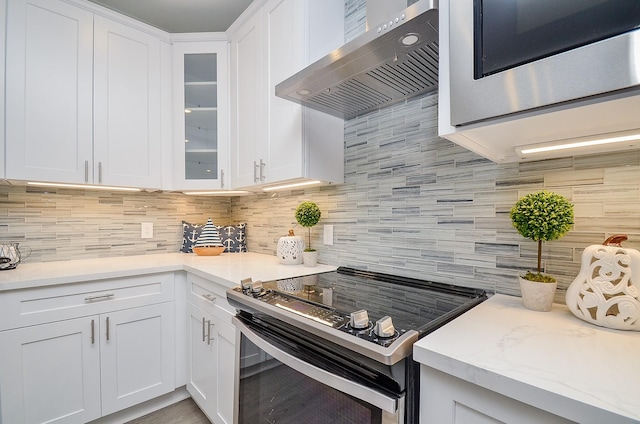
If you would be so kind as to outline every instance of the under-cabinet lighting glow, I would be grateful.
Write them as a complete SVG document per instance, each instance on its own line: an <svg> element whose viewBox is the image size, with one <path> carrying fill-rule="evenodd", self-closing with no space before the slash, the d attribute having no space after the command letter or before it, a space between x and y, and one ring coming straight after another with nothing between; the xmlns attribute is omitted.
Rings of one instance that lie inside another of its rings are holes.
<svg viewBox="0 0 640 424"><path fill-rule="evenodd" d="M215 190L213 191L199 191L183 192L183 194L188 195L197 195L218 196L224 196L243 195L252 194L248 191L232 190Z"/></svg>
<svg viewBox="0 0 640 424"><path fill-rule="evenodd" d="M99 185L87 185L73 184L57 183L35 182L27 182L28 185L35 186L65 188L80 189L99 190L120 191L139 192L142 190L138 188L124 187L119 187Z"/></svg>
<svg viewBox="0 0 640 424"><path fill-rule="evenodd" d="M314 185L319 184L322 182L320 181L304 181L306 182L302 182L286 184L275 186L265 187L264 186L263 191L272 191L285 189L299 187Z"/></svg>
<svg viewBox="0 0 640 424"><path fill-rule="evenodd" d="M189 114L189 113L193 112L189 109L185 109L185 113Z"/></svg>
<svg viewBox="0 0 640 424"><path fill-rule="evenodd" d="M562 142L546 143L515 148L519 156L524 156L532 154L540 154L557 151L573 149L571 150L584 149L588 152L588 148L593 147L619 143L632 142L628 147L633 147L636 143L640 142L640 133L635 133L631 134L612 137L596 138L591 137L588 139L567 141L563 143Z"/></svg>

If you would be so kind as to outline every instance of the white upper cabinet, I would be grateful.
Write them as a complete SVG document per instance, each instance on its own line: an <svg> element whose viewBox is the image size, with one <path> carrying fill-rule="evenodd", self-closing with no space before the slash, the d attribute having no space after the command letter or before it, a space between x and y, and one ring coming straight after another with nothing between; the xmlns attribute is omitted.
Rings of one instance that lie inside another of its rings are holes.
<svg viewBox="0 0 640 424"><path fill-rule="evenodd" d="M97 15L90 10L60 0L8 0L7 24L6 89L7 122L6 129L6 178L54 182L102 184L160 189L160 39L144 32Z"/></svg>
<svg viewBox="0 0 640 424"><path fill-rule="evenodd" d="M344 2L336 0L327 1L313 0L271 0L264 3L260 10L230 31L231 44L232 94L231 140L232 148L232 184L236 187L261 186L315 179L328 183L341 183L343 179L344 122L340 119L314 111L275 96L275 86L301 69L344 43Z"/></svg>
<svg viewBox="0 0 640 424"><path fill-rule="evenodd" d="M5 81L5 53L6 21L6 0L0 0L0 81ZM0 178L5 178L5 143L4 139L5 111L5 102L0 102L0 133L2 138L0 142ZM5 84L0 82L0 98L5 99Z"/></svg>
<svg viewBox="0 0 640 424"><path fill-rule="evenodd" d="M260 150L260 143L264 142L263 121L267 105L260 94L262 90L261 71L262 67L261 44L262 39L260 13L253 16L231 35L231 103L232 107L231 116L231 159L232 181L233 187L241 187L254 185L259 183L262 169L259 162Z"/></svg>
<svg viewBox="0 0 640 424"><path fill-rule="evenodd" d="M94 157L93 182L99 184L153 188L161 188L160 95L160 42L158 38L120 23L96 15L94 28Z"/></svg>
<svg viewBox="0 0 640 424"><path fill-rule="evenodd" d="M92 146L93 24L93 14L63 1L49 0L8 0L6 78L6 177L12 179L81 183L89 182L93 158Z"/></svg>
<svg viewBox="0 0 640 424"><path fill-rule="evenodd" d="M173 41L173 70L174 128L171 152L174 160L173 188L177 190L186 189L204 190L229 188L228 117L228 43L223 39L216 41Z"/></svg>

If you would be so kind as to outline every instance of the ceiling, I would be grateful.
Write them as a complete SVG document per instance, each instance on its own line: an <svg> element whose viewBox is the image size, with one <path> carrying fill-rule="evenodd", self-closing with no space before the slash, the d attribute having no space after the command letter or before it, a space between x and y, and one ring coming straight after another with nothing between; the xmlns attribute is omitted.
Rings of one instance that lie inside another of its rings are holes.
<svg viewBox="0 0 640 424"><path fill-rule="evenodd" d="M98 4L161 29L170 33L204 32L224 32L249 5L253 0L88 0L94 3Z"/></svg>

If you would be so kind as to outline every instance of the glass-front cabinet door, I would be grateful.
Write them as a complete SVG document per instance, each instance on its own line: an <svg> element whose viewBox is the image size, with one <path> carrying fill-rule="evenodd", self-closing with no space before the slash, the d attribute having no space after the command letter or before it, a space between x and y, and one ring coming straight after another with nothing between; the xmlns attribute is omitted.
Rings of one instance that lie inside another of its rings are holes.
<svg viewBox="0 0 640 424"><path fill-rule="evenodd" d="M174 147L173 151L175 160L174 189L206 190L227 189L229 185L225 173L228 169L228 155L227 117L228 109L227 95L228 89L227 80L227 41L199 41L195 42L173 42L174 88Z"/></svg>

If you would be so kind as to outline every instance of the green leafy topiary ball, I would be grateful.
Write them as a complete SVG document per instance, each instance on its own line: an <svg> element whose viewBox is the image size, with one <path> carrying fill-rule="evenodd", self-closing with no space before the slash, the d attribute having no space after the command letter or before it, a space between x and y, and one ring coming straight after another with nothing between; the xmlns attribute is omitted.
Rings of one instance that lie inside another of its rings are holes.
<svg viewBox="0 0 640 424"><path fill-rule="evenodd" d="M321 212L318 206L314 202L308 201L304 201L296 207L295 216L296 220L301 226L306 227L311 227L317 224L321 217Z"/></svg>
<svg viewBox="0 0 640 424"><path fill-rule="evenodd" d="M569 231L574 223L573 205L564 197L555 193L544 190L538 192L526 195L519 199L510 211L510 215L513 225L521 236L537 241L546 241L555 240L561 237Z"/></svg>

